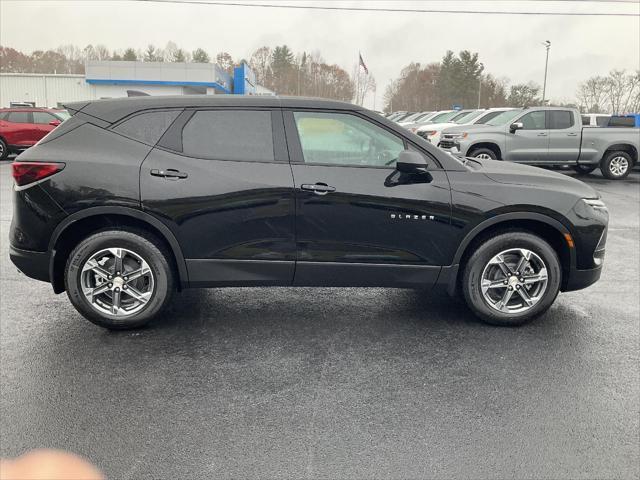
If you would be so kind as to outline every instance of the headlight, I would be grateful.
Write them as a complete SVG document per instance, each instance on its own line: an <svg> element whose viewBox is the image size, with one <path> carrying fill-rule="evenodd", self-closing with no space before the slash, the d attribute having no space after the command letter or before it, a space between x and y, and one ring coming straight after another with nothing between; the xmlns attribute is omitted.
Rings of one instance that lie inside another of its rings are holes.
<svg viewBox="0 0 640 480"><path fill-rule="evenodd" d="M460 133L446 134L446 137L447 139L458 140L466 138L468 135L468 133L467 132L464 132Z"/></svg>
<svg viewBox="0 0 640 480"><path fill-rule="evenodd" d="M577 202L573 210L578 217L585 220L592 220L596 219L606 223L609 215L607 207L601 199L583 198Z"/></svg>
<svg viewBox="0 0 640 480"><path fill-rule="evenodd" d="M434 131L425 131L423 132L422 132L424 136L432 136L436 134L438 132Z"/></svg>
<svg viewBox="0 0 640 480"><path fill-rule="evenodd" d="M599 210L608 211L608 210L604 202L600 199L582 199L583 202L588 206L594 209Z"/></svg>

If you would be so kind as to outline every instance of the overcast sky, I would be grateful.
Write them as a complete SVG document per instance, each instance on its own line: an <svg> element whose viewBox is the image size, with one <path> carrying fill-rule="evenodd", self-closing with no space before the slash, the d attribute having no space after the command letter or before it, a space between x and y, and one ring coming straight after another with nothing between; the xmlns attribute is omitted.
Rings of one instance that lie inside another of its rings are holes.
<svg viewBox="0 0 640 480"><path fill-rule="evenodd" d="M543 82L545 53L542 42L548 39L552 43L546 96L556 100L573 100L578 82L594 75L603 75L614 69L640 69L640 17L569 17L463 14L320 11L96 0L59 1L55 0L0 0L0 44L25 51L54 48L62 44L105 44L109 49L144 48L150 43L163 48L170 39L189 51L202 46L213 58L218 51L228 51L235 59L248 58L254 50L264 45L273 46L285 43L296 52L319 50L327 62L336 63L351 72L359 50L378 83L376 108L381 108L384 89L390 80L397 77L402 67L413 61L423 63L438 61L448 49L477 51L488 72L515 82ZM432 9L513 10L541 12L562 12L640 13L640 3L556 1L372 1L360 2L273 0L269 3L308 5L353 6ZM366 106L373 107L372 97Z"/></svg>

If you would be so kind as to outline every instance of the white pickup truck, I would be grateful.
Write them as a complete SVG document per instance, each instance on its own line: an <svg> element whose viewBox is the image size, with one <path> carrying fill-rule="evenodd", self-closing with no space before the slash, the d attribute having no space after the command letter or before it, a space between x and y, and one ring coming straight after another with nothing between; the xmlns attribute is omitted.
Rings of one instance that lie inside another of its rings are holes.
<svg viewBox="0 0 640 480"><path fill-rule="evenodd" d="M580 112L574 109L555 107L532 107L513 110L503 113L483 125L449 127L442 132L440 147L446 150L461 152L464 156L491 159L498 159L533 165L572 165L579 173L588 174L599 167L606 178L613 179L621 179L626 177L638 160L640 137L640 128L583 128Z"/></svg>

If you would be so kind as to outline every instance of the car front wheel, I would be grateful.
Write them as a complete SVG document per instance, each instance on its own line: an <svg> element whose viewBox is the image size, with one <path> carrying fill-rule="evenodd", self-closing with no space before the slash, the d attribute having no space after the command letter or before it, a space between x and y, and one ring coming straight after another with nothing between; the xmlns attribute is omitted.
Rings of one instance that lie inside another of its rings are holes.
<svg viewBox="0 0 640 480"><path fill-rule="evenodd" d="M169 302L173 291L173 275L168 258L169 254L158 240L144 232L119 230L109 230L96 233L81 241L71 254L66 264L65 283L68 296L75 308L88 320L100 326L111 329L123 329L139 327L147 323L161 311Z"/></svg>
<svg viewBox="0 0 640 480"><path fill-rule="evenodd" d="M469 155L469 157L478 158L478 159L495 160L497 159L497 156L493 150L486 148L480 148L473 150Z"/></svg>
<svg viewBox="0 0 640 480"><path fill-rule="evenodd" d="M522 231L511 231L489 238L478 246L467 262L463 273L462 288L467 305L482 320L491 324L506 326L520 325L545 312L554 301L559 291L561 280L561 267L557 254L545 240L531 233Z"/></svg>

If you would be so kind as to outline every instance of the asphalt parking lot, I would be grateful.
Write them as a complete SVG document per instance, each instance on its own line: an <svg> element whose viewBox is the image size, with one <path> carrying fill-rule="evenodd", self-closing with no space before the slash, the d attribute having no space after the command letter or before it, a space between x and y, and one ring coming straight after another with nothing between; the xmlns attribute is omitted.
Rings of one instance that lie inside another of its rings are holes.
<svg viewBox="0 0 640 480"><path fill-rule="evenodd" d="M421 292L389 289L240 289L192 290L177 296L171 311L149 328L131 332L108 332L85 321L70 305L65 295L53 295L50 285L25 278L9 261L7 238L11 214L11 184L9 163L0 164L0 414L0 456L15 456L36 447L60 448L84 455L114 479L185 478L638 478L640 474L640 381L638 368L640 332L640 174L637 170L625 181L613 183L594 173L584 179L600 191L612 214L602 281L584 291L561 294L547 315L521 328L494 328L477 322L462 304Z"/></svg>

